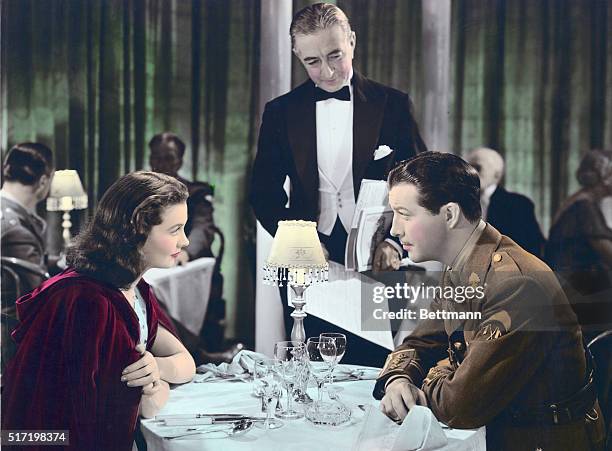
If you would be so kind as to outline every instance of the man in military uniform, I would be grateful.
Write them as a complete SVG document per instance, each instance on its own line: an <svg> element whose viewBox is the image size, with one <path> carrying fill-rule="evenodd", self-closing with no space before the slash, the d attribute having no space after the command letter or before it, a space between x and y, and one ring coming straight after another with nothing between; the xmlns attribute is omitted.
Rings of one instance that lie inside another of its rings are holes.
<svg viewBox="0 0 612 451"><path fill-rule="evenodd" d="M43 275L47 270L46 245L44 235L46 223L36 212L36 205L47 197L54 171L52 150L40 143L20 143L9 150L3 163L3 185L0 191L1 253L2 257L14 257L23 261L23 265L31 265L33 271L15 269L20 285L18 293L13 280L6 278L3 270L2 291L2 369L13 355L15 348L10 333L16 324L17 320L14 302L17 296L27 293L38 286L42 281L42 277L36 274L37 269Z"/></svg>
<svg viewBox="0 0 612 451"><path fill-rule="evenodd" d="M467 287L482 287L483 296L473 296L462 302L446 297L433 300L430 309L436 312L479 312L480 319L424 319L388 358L376 382L374 396L381 401L381 410L392 419L401 421L414 404L428 405L438 419L455 428L475 428L486 425L487 447L493 450L603 450L604 435L603 424L592 383L590 363L584 352L581 332L574 315L552 271L541 261L521 248L481 219L478 173L456 155L426 152L397 166L389 175L389 201L394 213L392 235L397 236L413 261L437 260L446 264L441 283L442 287L467 293Z"/></svg>

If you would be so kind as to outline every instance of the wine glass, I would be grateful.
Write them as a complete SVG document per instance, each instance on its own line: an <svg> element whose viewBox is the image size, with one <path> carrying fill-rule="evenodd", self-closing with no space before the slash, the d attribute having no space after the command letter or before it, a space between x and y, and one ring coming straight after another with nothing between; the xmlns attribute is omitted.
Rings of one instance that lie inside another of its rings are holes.
<svg viewBox="0 0 612 451"><path fill-rule="evenodd" d="M310 370L316 380L318 389L317 404L321 404L322 400L322 389L325 381L331 372L332 365L336 357L336 346L335 339L328 337L312 337L307 340L306 349L310 366Z"/></svg>
<svg viewBox="0 0 612 451"><path fill-rule="evenodd" d="M279 382L278 367L278 362L273 359L264 359L255 362L255 366L254 373L258 381L258 387L260 388L266 412L266 421L262 424L257 422L256 426L266 429L275 429L283 426L283 422L273 418L272 411L276 401L280 395L281 391L281 387Z"/></svg>
<svg viewBox="0 0 612 451"><path fill-rule="evenodd" d="M279 365L279 373L281 376L287 392L287 404L285 409L277 414L278 417L289 419L295 419L303 417L303 414L293 409L292 403L293 399L293 389L296 382L300 375L301 366L301 362L305 353L305 347L303 342L297 341L283 341L275 343L274 355Z"/></svg>
<svg viewBox="0 0 612 451"><path fill-rule="evenodd" d="M329 337L308 338L306 349L308 355L311 372L316 379L318 390L318 400L310 407L306 410L305 415L308 420L316 425L337 426L345 423L351 419L351 412L346 406L339 402L322 402L322 391L324 383L331 373L332 367L336 359L337 350L335 338Z"/></svg>
<svg viewBox="0 0 612 451"><path fill-rule="evenodd" d="M332 367L329 378L330 385L333 384L333 372L339 362L340 362L344 355L346 350L347 342L345 334L339 333L329 332L319 334L319 338L332 338L335 340L336 348L336 357L332 363Z"/></svg>

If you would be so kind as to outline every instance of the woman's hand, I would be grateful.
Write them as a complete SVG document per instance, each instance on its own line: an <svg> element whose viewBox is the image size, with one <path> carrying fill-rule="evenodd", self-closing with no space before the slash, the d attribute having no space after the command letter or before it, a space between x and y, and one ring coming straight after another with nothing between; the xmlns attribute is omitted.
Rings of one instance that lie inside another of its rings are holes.
<svg viewBox="0 0 612 451"><path fill-rule="evenodd" d="M150 352L145 350L144 346L139 345L135 348L141 353L142 357L137 361L125 368L122 373L121 381L127 382L127 386L132 387L142 386L144 390L150 391L154 389L156 384L159 384L160 380L160 372L155 358Z"/></svg>
<svg viewBox="0 0 612 451"><path fill-rule="evenodd" d="M158 382L153 382L147 385L142 388L142 394L147 396L151 396L157 393L160 389L162 387L161 380Z"/></svg>
<svg viewBox="0 0 612 451"><path fill-rule="evenodd" d="M166 403L169 397L169 384L162 380L156 384L150 384L143 388L143 397L142 395L139 408L140 414L145 418L153 418ZM150 394L145 392L149 387L154 385L154 392Z"/></svg>

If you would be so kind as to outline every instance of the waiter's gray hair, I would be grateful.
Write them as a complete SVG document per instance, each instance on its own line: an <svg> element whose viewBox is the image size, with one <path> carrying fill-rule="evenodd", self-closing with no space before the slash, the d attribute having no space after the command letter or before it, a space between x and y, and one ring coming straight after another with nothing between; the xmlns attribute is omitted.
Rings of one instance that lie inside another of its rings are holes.
<svg viewBox="0 0 612 451"><path fill-rule="evenodd" d="M295 37L299 34L305 35L312 34L316 32L339 24L345 32L349 35L351 31L351 27L348 19L346 15L340 8L333 4L327 3L317 3L308 6L297 12L292 21L290 28L290 32L292 47L295 48Z"/></svg>

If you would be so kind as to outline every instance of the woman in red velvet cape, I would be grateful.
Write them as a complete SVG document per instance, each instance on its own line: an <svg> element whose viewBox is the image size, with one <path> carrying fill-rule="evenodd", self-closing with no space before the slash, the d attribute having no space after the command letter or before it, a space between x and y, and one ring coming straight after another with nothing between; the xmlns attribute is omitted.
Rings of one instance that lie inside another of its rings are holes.
<svg viewBox="0 0 612 451"><path fill-rule="evenodd" d="M182 383L192 379L195 369L193 359L175 336L170 322L160 309L151 289L140 277L147 268L173 266L181 249L188 244L183 228L187 217L186 203L187 189L172 177L149 172L136 172L120 178L104 195L93 219L68 252L69 268L16 301L20 323L13 334L18 350L3 377L2 410L2 430L68 430L71 450L131 450L138 414L150 417L164 404L168 397L169 383ZM134 305L143 301L146 308L146 327L140 323ZM38 446L19 446L14 449L38 449ZM42 445L41 450L54 449Z"/></svg>

